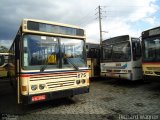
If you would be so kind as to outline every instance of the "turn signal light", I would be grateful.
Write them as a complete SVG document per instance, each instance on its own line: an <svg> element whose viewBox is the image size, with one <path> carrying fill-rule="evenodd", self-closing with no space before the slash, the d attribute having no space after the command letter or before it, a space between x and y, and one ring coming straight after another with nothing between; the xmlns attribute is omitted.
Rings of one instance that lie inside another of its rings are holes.
<svg viewBox="0 0 160 120"><path fill-rule="evenodd" d="M23 92L27 91L27 86L23 86L21 87L22 91Z"/></svg>

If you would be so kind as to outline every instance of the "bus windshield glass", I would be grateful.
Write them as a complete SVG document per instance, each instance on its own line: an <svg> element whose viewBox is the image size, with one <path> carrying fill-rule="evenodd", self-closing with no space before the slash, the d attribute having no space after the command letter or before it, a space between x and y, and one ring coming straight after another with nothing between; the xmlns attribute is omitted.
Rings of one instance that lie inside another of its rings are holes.
<svg viewBox="0 0 160 120"><path fill-rule="evenodd" d="M48 67L45 69L49 69L68 68L73 68L75 64L76 67L84 67L86 66L85 59L84 45L84 41L79 39L61 38L52 37L48 36L30 35L25 35L23 41L23 68L26 69L32 69L30 70L36 69L40 69L45 65Z"/></svg>
<svg viewBox="0 0 160 120"><path fill-rule="evenodd" d="M144 50L143 53L144 51L143 56L143 61L146 62L156 62L160 61L160 37L155 37L153 38L149 38L142 40L144 41L143 44L143 48Z"/></svg>
<svg viewBox="0 0 160 120"><path fill-rule="evenodd" d="M86 66L85 61L84 46L84 42L83 40L79 40L66 38L61 38L60 42L62 51L62 66L65 67L74 67L72 66L80 67L84 67Z"/></svg>
<svg viewBox="0 0 160 120"><path fill-rule="evenodd" d="M131 60L131 52L130 43L128 42L121 42L123 43L119 43L108 45L103 47L103 60L112 61L116 61L114 62L119 61L127 61Z"/></svg>

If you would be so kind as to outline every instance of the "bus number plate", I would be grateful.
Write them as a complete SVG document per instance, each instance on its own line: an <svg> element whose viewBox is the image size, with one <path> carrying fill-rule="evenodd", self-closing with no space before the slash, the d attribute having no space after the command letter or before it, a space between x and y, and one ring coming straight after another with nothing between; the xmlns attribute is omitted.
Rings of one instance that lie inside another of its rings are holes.
<svg viewBox="0 0 160 120"><path fill-rule="evenodd" d="M36 101L45 100L46 99L46 95L41 95L37 96L33 96L32 98L32 101Z"/></svg>
<svg viewBox="0 0 160 120"><path fill-rule="evenodd" d="M116 66L119 67L122 65L119 63L117 63Z"/></svg>

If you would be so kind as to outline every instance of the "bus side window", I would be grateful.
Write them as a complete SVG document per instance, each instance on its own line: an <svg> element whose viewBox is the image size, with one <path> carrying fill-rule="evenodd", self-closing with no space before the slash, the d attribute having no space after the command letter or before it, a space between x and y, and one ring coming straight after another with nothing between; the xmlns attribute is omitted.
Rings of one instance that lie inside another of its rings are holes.
<svg viewBox="0 0 160 120"><path fill-rule="evenodd" d="M95 48L90 48L88 51L87 57L90 58L94 58L95 52Z"/></svg>
<svg viewBox="0 0 160 120"><path fill-rule="evenodd" d="M86 46L86 51L88 51L88 47L89 48L87 44Z"/></svg>
<svg viewBox="0 0 160 120"><path fill-rule="evenodd" d="M140 41L136 40L137 41L132 40L132 47L133 55L133 59L134 61L140 59L141 57L141 48Z"/></svg>

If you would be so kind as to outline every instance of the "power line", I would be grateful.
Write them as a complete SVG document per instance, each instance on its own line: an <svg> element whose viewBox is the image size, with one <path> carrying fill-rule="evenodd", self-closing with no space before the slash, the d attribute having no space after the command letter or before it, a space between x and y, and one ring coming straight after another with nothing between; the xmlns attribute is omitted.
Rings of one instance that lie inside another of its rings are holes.
<svg viewBox="0 0 160 120"><path fill-rule="evenodd" d="M76 21L77 24L80 25L84 26L90 22L93 22L94 20L94 15L93 10L90 11L86 13L88 14L86 14L77 20Z"/></svg>
<svg viewBox="0 0 160 120"><path fill-rule="evenodd" d="M89 12L84 16L77 21L81 21L85 19L85 18L89 18L89 14L90 15L92 11Z"/></svg>
<svg viewBox="0 0 160 120"><path fill-rule="evenodd" d="M77 23L80 25L84 25L90 22L93 22L95 20L94 16L89 17L91 16L89 16L79 22Z"/></svg>

